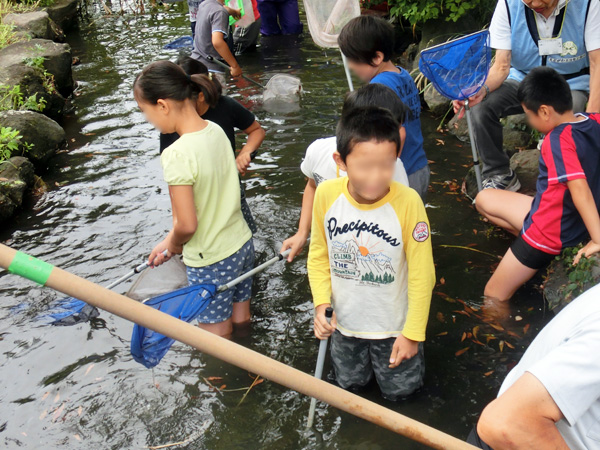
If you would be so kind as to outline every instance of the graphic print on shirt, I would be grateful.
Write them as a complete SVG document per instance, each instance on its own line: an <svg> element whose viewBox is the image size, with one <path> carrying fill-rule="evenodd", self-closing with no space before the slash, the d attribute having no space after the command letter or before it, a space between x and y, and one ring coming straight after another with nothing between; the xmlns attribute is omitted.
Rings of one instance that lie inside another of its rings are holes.
<svg viewBox="0 0 600 450"><path fill-rule="evenodd" d="M352 221L339 226L338 221L334 216L327 221L327 230L331 244L331 274L343 279L356 281L357 285L377 287L395 282L396 274L393 263L393 259L386 253L386 249L397 247L401 245L401 240L390 235L377 224L364 222L360 220Z"/></svg>

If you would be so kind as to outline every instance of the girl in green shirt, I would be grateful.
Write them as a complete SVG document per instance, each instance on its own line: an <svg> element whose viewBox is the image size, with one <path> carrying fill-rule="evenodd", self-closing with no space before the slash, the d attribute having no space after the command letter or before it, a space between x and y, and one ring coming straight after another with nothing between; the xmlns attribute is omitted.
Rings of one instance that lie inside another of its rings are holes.
<svg viewBox="0 0 600 450"><path fill-rule="evenodd" d="M144 68L134 82L134 97L146 119L162 133L177 133L181 137L162 152L161 159L165 180L169 186L173 215L173 227L164 240L155 247L149 257L149 265L158 266L175 254L183 254L190 284L207 283L221 285L251 269L254 264L254 251L251 232L241 212L239 184L235 159L227 136L219 126L200 117L196 110L196 98L201 92L210 104L210 98L218 95L214 85L206 75L188 75L177 65L168 61L157 61ZM249 303L251 292L251 280L216 296L198 320L201 327L222 336L230 336L234 325L246 325L250 319ZM167 257L161 253L167 249Z"/></svg>

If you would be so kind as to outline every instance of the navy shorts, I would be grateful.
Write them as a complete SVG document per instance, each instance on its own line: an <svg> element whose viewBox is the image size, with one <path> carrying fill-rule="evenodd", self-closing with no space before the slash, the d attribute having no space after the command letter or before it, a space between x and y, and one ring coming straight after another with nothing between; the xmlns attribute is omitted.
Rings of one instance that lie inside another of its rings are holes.
<svg viewBox="0 0 600 450"><path fill-rule="evenodd" d="M517 260L522 264L529 268L536 270L542 269L555 259L556 255L547 253L535 248L525 241L520 234L510 247L510 248Z"/></svg>
<svg viewBox="0 0 600 450"><path fill-rule="evenodd" d="M249 239L237 252L221 261L208 266L200 267L192 267L186 266L189 285L204 284L213 284L218 287L253 269L255 258L253 240ZM252 291L252 276L224 292L217 293L209 305L198 318L198 323L211 324L224 322L232 316L233 304L250 300Z"/></svg>

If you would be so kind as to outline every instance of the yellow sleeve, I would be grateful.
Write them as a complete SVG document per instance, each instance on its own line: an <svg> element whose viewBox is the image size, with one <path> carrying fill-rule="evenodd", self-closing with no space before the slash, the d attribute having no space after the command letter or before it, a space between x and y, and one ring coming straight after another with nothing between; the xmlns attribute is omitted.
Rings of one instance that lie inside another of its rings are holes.
<svg viewBox="0 0 600 450"><path fill-rule="evenodd" d="M327 203L326 186L322 182L317 188L314 199L311 230L311 238L309 250L307 266L309 281L313 297L314 306L316 307L322 304L331 303L331 292L332 294L329 253L324 225L324 218L328 208Z"/></svg>
<svg viewBox="0 0 600 450"><path fill-rule="evenodd" d="M160 159L163 170L163 176L168 185L194 185L197 177L194 171L194 166L188 155L188 154L182 146L181 137L175 143L165 149L161 155Z"/></svg>
<svg viewBox="0 0 600 450"><path fill-rule="evenodd" d="M416 341L424 341L430 307L432 291L435 284L435 271L432 252L430 224L423 203L417 192L411 189L406 189L403 199L405 206L402 210L398 210L400 223L402 224L404 247L408 268L408 313L402 334L407 338Z"/></svg>

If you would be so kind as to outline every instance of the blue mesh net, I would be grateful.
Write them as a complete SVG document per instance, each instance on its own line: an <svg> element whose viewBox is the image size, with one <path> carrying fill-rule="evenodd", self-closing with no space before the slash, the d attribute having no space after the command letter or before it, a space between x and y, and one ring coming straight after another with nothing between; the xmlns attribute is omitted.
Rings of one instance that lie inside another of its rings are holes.
<svg viewBox="0 0 600 450"><path fill-rule="evenodd" d="M489 45L489 32L485 30L423 50L419 62L419 69L431 82L439 93L452 100L464 100L476 94L486 81L491 61L491 49Z"/></svg>
<svg viewBox="0 0 600 450"><path fill-rule="evenodd" d="M72 297L57 300L52 306L50 310L38 316L36 320L46 324L61 326L67 326L74 325L88 321L99 316L98 309L82 301Z"/></svg>
<svg viewBox="0 0 600 450"><path fill-rule="evenodd" d="M184 321L191 322L208 307L216 292L216 287L211 284L205 284L186 287L148 300L145 304L165 313ZM138 325L134 324L131 342L131 353L134 359L148 368L156 366L168 351L175 340Z"/></svg>
<svg viewBox="0 0 600 450"><path fill-rule="evenodd" d="M193 46L193 40L191 36L185 36L178 38L167 44L162 48L166 49L171 49L192 48Z"/></svg>

